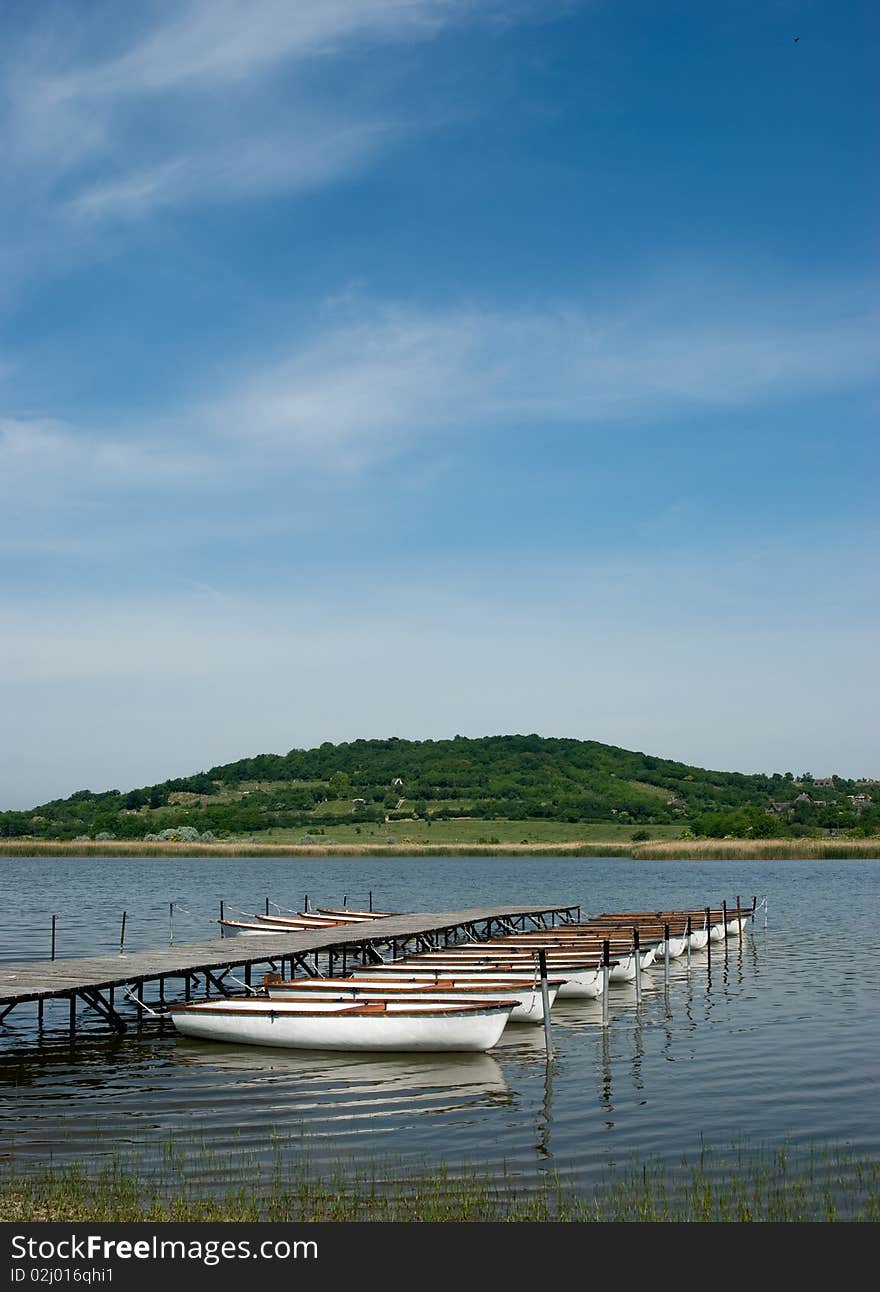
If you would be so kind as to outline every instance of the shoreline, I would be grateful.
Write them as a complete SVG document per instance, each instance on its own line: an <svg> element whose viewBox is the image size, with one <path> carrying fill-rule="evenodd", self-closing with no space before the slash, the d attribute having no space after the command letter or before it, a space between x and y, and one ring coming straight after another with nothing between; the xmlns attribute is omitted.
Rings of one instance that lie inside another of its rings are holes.
<svg viewBox="0 0 880 1292"><path fill-rule="evenodd" d="M0 1169L0 1201L5 1219L18 1223L269 1222L295 1223L337 1221L386 1222L436 1222L743 1221L876 1221L880 1216L880 1161L829 1145L790 1150L788 1145L754 1150L742 1145L735 1151L709 1149L677 1166L649 1156L607 1165L588 1191L555 1175L528 1181L486 1165L412 1164L385 1158L362 1162L341 1161L316 1170L308 1161L285 1169L280 1160L267 1167L255 1163L246 1182L227 1176L208 1187L194 1183L188 1159L171 1153L157 1172L130 1158L90 1167L82 1161L20 1174L12 1163Z"/></svg>
<svg viewBox="0 0 880 1292"><path fill-rule="evenodd" d="M0 856L28 858L50 856L81 857L125 857L200 856L233 857L288 856L292 858L337 857L495 857L523 856L620 857L636 860L823 860L880 858L880 839L804 839L718 840L704 839L660 840L626 844L616 841L567 841L542 844L444 844L440 845L294 844L238 842L193 843L124 841L17 840L0 840Z"/></svg>

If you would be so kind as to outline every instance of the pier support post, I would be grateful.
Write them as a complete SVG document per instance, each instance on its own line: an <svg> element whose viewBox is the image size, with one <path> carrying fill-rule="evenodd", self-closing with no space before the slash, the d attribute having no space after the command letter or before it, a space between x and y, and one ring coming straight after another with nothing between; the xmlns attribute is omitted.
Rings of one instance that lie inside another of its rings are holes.
<svg viewBox="0 0 880 1292"><path fill-rule="evenodd" d="M638 1006L641 1002L641 974L640 951L640 936L638 927L633 927L633 944L635 960L635 980L636 1002Z"/></svg>
<svg viewBox="0 0 880 1292"><path fill-rule="evenodd" d="M692 950L691 946L692 924L692 919L689 914L687 918L686 933L687 963L689 971L691 966L691 960Z"/></svg>
<svg viewBox="0 0 880 1292"><path fill-rule="evenodd" d="M738 936L739 942L742 943L743 939L742 914L740 894L736 896L736 901Z"/></svg>
<svg viewBox="0 0 880 1292"><path fill-rule="evenodd" d="M706 945L707 955L707 969L710 974L711 972L712 947L711 930L711 912L709 907L705 907L705 925L707 933L707 941Z"/></svg>
<svg viewBox="0 0 880 1292"><path fill-rule="evenodd" d="M602 995L602 1023L604 1027L608 1024L609 1010L608 1002L610 973L610 943L607 939L603 941L603 969L602 978L603 982Z"/></svg>
<svg viewBox="0 0 880 1292"><path fill-rule="evenodd" d="M541 989L545 1043L548 1060L552 1053L552 1044L550 1026L550 1005L547 972L546 952L542 949L537 951L538 968Z"/></svg>
<svg viewBox="0 0 880 1292"><path fill-rule="evenodd" d="M71 993L69 1000L69 1028L71 1042L75 1036L76 1026L76 993Z"/></svg>
<svg viewBox="0 0 880 1292"><path fill-rule="evenodd" d="M670 942L670 927L669 923L664 923L664 983L667 990L669 985L670 961L669 940Z"/></svg>
<svg viewBox="0 0 880 1292"><path fill-rule="evenodd" d="M124 944L126 924L127 916L127 912L123 910L121 925L119 951L120 955L124 954Z"/></svg>

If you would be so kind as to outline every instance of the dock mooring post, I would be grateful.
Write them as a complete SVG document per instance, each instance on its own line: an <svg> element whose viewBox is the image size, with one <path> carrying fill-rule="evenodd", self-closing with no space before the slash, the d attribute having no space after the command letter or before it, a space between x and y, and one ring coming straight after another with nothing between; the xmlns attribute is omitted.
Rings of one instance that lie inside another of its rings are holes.
<svg viewBox="0 0 880 1292"><path fill-rule="evenodd" d="M304 913L308 913L310 909L309 900L309 895L305 893L304 898Z"/></svg>
<svg viewBox="0 0 880 1292"><path fill-rule="evenodd" d="M369 912L372 913L373 911L373 894L371 889L369 892Z"/></svg>
<svg viewBox="0 0 880 1292"><path fill-rule="evenodd" d="M173 901L169 903L169 945L173 945L173 919L174 905Z"/></svg>
<svg viewBox="0 0 880 1292"><path fill-rule="evenodd" d="M270 904L268 896L266 896L265 901L265 914L268 918L269 914L269 906Z"/></svg>
<svg viewBox="0 0 880 1292"><path fill-rule="evenodd" d="M692 917L688 914L686 929L686 936L687 958L688 970L691 966L691 957L692 951L691 946L692 924Z"/></svg>
<svg viewBox="0 0 880 1292"><path fill-rule="evenodd" d="M664 982L668 990L670 968L670 927L669 923L664 923Z"/></svg>
<svg viewBox="0 0 880 1292"><path fill-rule="evenodd" d="M608 1001L610 973L610 943L608 939L604 939L603 945L602 996L602 1022L603 1026L607 1025L609 1012Z"/></svg>
<svg viewBox="0 0 880 1292"><path fill-rule="evenodd" d="M738 934L739 943L742 943L743 937L742 915L741 900L740 895L737 895L736 900Z"/></svg>
<svg viewBox="0 0 880 1292"><path fill-rule="evenodd" d="M724 899L722 903L722 909L724 930L725 950L726 952L726 941L728 934L727 932L728 916L726 899Z"/></svg>
<svg viewBox="0 0 880 1292"><path fill-rule="evenodd" d="M707 970L711 972L712 941L711 936L711 912L708 906L705 909L705 925L707 933L707 941L706 945L707 955Z"/></svg>
<svg viewBox="0 0 880 1292"><path fill-rule="evenodd" d="M635 983L636 999L637 1005L641 1003L641 975L640 936L638 927L633 927L633 944L635 963Z"/></svg>
<svg viewBox="0 0 880 1292"><path fill-rule="evenodd" d="M126 924L127 916L127 912L123 911L122 917L120 937L119 953L121 956L124 952L124 943Z"/></svg>
<svg viewBox="0 0 880 1292"><path fill-rule="evenodd" d="M56 950L56 937L57 915L53 913L52 917L51 928L51 960L54 962Z"/></svg>
<svg viewBox="0 0 880 1292"><path fill-rule="evenodd" d="M538 959L541 987L546 1052L549 1058L552 1052L552 1046L550 1016L550 1006L547 969L546 951L541 948L538 952Z"/></svg>

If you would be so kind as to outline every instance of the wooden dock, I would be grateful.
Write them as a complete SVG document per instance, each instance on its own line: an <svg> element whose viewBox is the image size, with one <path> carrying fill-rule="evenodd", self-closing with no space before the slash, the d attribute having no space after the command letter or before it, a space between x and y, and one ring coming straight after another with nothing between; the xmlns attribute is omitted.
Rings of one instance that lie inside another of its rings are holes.
<svg viewBox="0 0 880 1292"><path fill-rule="evenodd" d="M11 1011L26 1002L36 1002L41 1030L45 1002L60 998L68 999L70 1035L75 1034L78 1002L99 1014L114 1031L124 1032L128 1025L117 1008L116 993L120 988L140 1010L150 1011L143 997L148 984L158 986L157 1005L165 1005L169 979L176 983L175 993L189 1001L195 992L229 996L242 989L227 982L235 969L241 969L244 985L250 986L254 967L262 965L274 972L331 976L353 967L396 958L415 949L428 950L463 941L482 941L498 933L545 927L580 919L579 905L535 907L513 905L446 912L385 916L371 922L253 937L238 936L114 955L0 964L0 1026Z"/></svg>

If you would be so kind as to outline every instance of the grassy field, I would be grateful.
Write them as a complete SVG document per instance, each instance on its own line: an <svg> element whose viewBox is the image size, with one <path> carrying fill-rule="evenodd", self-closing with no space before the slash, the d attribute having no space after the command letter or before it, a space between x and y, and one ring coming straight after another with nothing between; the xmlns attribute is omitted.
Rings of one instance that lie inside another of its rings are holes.
<svg viewBox="0 0 880 1292"><path fill-rule="evenodd" d="M340 829L313 836L314 842L306 844L297 842L305 836L293 831L267 832L257 838L205 843L148 842L137 841L69 842L23 839L0 840L0 856L184 856L202 855L222 857L255 856L530 856L620 856L643 860L736 860L880 858L880 839L800 839L728 840L659 838L637 843L631 841L632 829L619 827L617 837L610 836L608 827L569 827L548 821L515 842L519 827L536 823L494 822L489 829L484 822L447 823L474 827L470 832L451 832L445 841L435 825L421 833L411 828L419 823L401 822L376 828L373 834L356 835L352 826L347 840Z"/></svg>
<svg viewBox="0 0 880 1292"><path fill-rule="evenodd" d="M412 844L427 846L470 844L538 844L588 842L630 843L637 828L630 824L625 826L606 823L572 823L536 820L458 819L432 821L430 825L420 820L406 820L375 824L325 826L323 834L313 835L315 843L324 843L328 840L349 844L386 845L392 839L395 845ZM272 843L298 843L309 833L302 828L265 831L265 838ZM665 840L674 838L682 829L674 825L650 827L651 839Z"/></svg>
<svg viewBox="0 0 880 1292"><path fill-rule="evenodd" d="M590 1194L578 1194L555 1178L545 1178L531 1191L515 1178L476 1170L454 1175L441 1166L416 1173L389 1162L368 1167L341 1164L316 1178L305 1166L229 1170L229 1178L208 1195L193 1187L186 1159L170 1149L158 1171L117 1163L94 1176L81 1166L16 1177L11 1171L0 1177L0 1213L7 1222L241 1221L307 1222L312 1221L649 1221L753 1221L880 1220L880 1163L832 1151L790 1153L787 1149L754 1153L735 1150L671 1168L650 1162L610 1169Z"/></svg>

